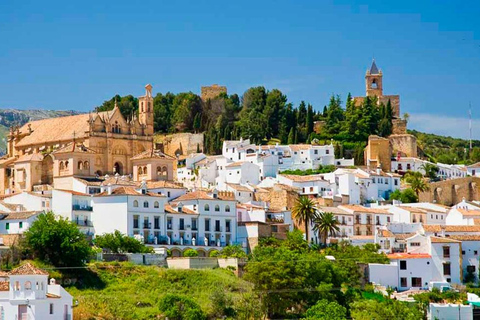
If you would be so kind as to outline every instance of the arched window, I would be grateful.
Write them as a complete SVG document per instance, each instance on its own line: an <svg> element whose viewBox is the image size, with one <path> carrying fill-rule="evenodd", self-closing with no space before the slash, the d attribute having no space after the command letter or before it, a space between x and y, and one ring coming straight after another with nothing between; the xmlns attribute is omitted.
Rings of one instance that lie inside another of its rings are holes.
<svg viewBox="0 0 480 320"><path fill-rule="evenodd" d="M78 161L77 169L79 170L83 170L83 162L82 161Z"/></svg>
<svg viewBox="0 0 480 320"><path fill-rule="evenodd" d="M143 173L146 174L147 174L147 168L145 165L143 168Z"/></svg>
<svg viewBox="0 0 480 320"><path fill-rule="evenodd" d="M24 286L25 290L31 290L32 288L31 282L30 281L26 281Z"/></svg>
<svg viewBox="0 0 480 320"><path fill-rule="evenodd" d="M144 104L145 103L141 102L141 111L144 112Z"/></svg>
<svg viewBox="0 0 480 320"><path fill-rule="evenodd" d="M157 166L156 172L157 170L157 175L161 175L162 174L162 170L160 166Z"/></svg>
<svg viewBox="0 0 480 320"><path fill-rule="evenodd" d="M39 290L39 283L37 280L35 289L38 290Z"/></svg>
<svg viewBox="0 0 480 320"><path fill-rule="evenodd" d="M215 205L215 211L218 212L220 211L220 209L219 205Z"/></svg>
<svg viewBox="0 0 480 320"><path fill-rule="evenodd" d="M149 205L148 201L144 201L143 206L144 208L148 208L149 206Z"/></svg>
<svg viewBox="0 0 480 320"><path fill-rule="evenodd" d="M372 80L371 88L376 89L378 88L377 80L375 79Z"/></svg>
<svg viewBox="0 0 480 320"><path fill-rule="evenodd" d="M133 205L133 207L138 207L138 201L136 200L134 200Z"/></svg>
<svg viewBox="0 0 480 320"><path fill-rule="evenodd" d="M154 203L154 208L159 208L159 203L160 202L156 201Z"/></svg>
<svg viewBox="0 0 480 320"><path fill-rule="evenodd" d="M167 174L167 168L168 167L164 166L162 168L162 173L165 177Z"/></svg>
<svg viewBox="0 0 480 320"><path fill-rule="evenodd" d="M59 165L59 170L64 170L65 168L64 162L62 160Z"/></svg>
<svg viewBox="0 0 480 320"><path fill-rule="evenodd" d="M139 175L143 175L143 168L141 167L138 168L138 173Z"/></svg>
<svg viewBox="0 0 480 320"><path fill-rule="evenodd" d="M14 291L20 291L20 283L19 281L15 281L14 287Z"/></svg>
<svg viewBox="0 0 480 320"><path fill-rule="evenodd" d="M65 169L68 169L69 161L65 161Z"/></svg>
<svg viewBox="0 0 480 320"><path fill-rule="evenodd" d="M41 289L43 292L44 288L44 283L42 280L41 285Z"/></svg>
<svg viewBox="0 0 480 320"><path fill-rule="evenodd" d="M150 102L147 102L147 112L150 112Z"/></svg>
<svg viewBox="0 0 480 320"><path fill-rule="evenodd" d="M86 161L84 163L84 169L87 170L89 169L89 163L90 162Z"/></svg>
<svg viewBox="0 0 480 320"><path fill-rule="evenodd" d="M209 211L209 205L207 204L205 204L204 209L204 211Z"/></svg>
<svg viewBox="0 0 480 320"><path fill-rule="evenodd" d="M230 207L231 206L227 205L225 207L225 212L230 212Z"/></svg>

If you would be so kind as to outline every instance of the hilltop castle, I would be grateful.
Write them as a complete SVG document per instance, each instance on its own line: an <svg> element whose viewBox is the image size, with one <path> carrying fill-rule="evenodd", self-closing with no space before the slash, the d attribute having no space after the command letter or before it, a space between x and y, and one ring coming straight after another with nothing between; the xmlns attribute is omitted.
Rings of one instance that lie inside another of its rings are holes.
<svg viewBox="0 0 480 320"><path fill-rule="evenodd" d="M56 188L71 189L72 177L93 177L108 174L126 175L140 172L135 166L138 161L142 162L142 177L134 176L135 181L143 177L147 168L144 163L147 157L155 163L162 160L158 157L158 152L153 152L153 135L154 131L152 85L146 85L146 95L139 97L139 108L138 117L134 115L126 120L115 102L114 110L32 121L20 127L11 128L7 138L7 153L0 161L0 193L11 193L23 191L32 191L35 186L41 186L52 185ZM173 179L171 172L173 158L163 155L169 166L161 164L157 169L157 175L162 179ZM162 171L168 167L169 175ZM155 171L149 163L148 170Z"/></svg>

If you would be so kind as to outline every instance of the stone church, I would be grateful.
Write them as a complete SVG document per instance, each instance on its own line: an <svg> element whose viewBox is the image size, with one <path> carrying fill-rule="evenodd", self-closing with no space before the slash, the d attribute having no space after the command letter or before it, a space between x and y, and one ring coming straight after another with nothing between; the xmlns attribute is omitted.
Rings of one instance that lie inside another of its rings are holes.
<svg viewBox="0 0 480 320"><path fill-rule="evenodd" d="M107 174L130 175L136 174L132 178L137 181L141 179L158 180L173 179L172 173L175 159L154 150L153 139L154 130L152 86L147 84L145 96L139 97L139 114L125 119L115 102L114 110L32 121L20 127L11 128L7 138L7 154L0 159L0 194L11 193L24 191L45 190L51 187L63 189L71 189L72 177L99 177Z"/></svg>

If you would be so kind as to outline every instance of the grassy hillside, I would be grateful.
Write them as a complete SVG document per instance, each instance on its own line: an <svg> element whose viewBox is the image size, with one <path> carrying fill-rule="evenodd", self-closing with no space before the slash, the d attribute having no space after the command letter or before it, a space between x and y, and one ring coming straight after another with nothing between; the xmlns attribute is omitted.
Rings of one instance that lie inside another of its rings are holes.
<svg viewBox="0 0 480 320"><path fill-rule="evenodd" d="M184 295L198 303L204 312L210 316L215 314L215 307L218 307L218 301L230 301L237 312L236 318L242 319L247 314L251 315L258 307L258 299L255 299L252 292L253 288L251 284L236 277L231 271L219 269L199 270L176 270L161 268L154 266L135 266L129 263L97 263L89 265L89 276L78 276L83 280L75 286L65 288L78 300L79 304L74 310L74 319L155 319L160 314L159 307L159 299L167 293Z"/></svg>

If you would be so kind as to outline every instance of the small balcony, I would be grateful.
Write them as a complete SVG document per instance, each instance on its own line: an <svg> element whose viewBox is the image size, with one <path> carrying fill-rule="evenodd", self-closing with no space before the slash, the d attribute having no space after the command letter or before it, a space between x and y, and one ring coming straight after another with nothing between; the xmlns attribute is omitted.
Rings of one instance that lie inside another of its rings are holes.
<svg viewBox="0 0 480 320"><path fill-rule="evenodd" d="M93 227L93 225L92 221L91 221L87 219L83 220L75 220L74 222L77 226L88 227Z"/></svg>
<svg viewBox="0 0 480 320"><path fill-rule="evenodd" d="M215 232L221 232L221 227L215 227Z"/></svg>
<svg viewBox="0 0 480 320"><path fill-rule="evenodd" d="M146 229L150 229L152 224L151 222L144 222L143 224L143 228Z"/></svg>
<svg viewBox="0 0 480 320"><path fill-rule="evenodd" d="M230 226L228 226L225 228L225 232L230 233L231 231L231 230Z"/></svg>
<svg viewBox="0 0 480 320"><path fill-rule="evenodd" d="M79 211L93 211L93 207L91 206L85 205L81 205L75 204L73 205L72 206L72 210Z"/></svg>
<svg viewBox="0 0 480 320"><path fill-rule="evenodd" d="M172 223L167 223L167 230L172 230Z"/></svg>

